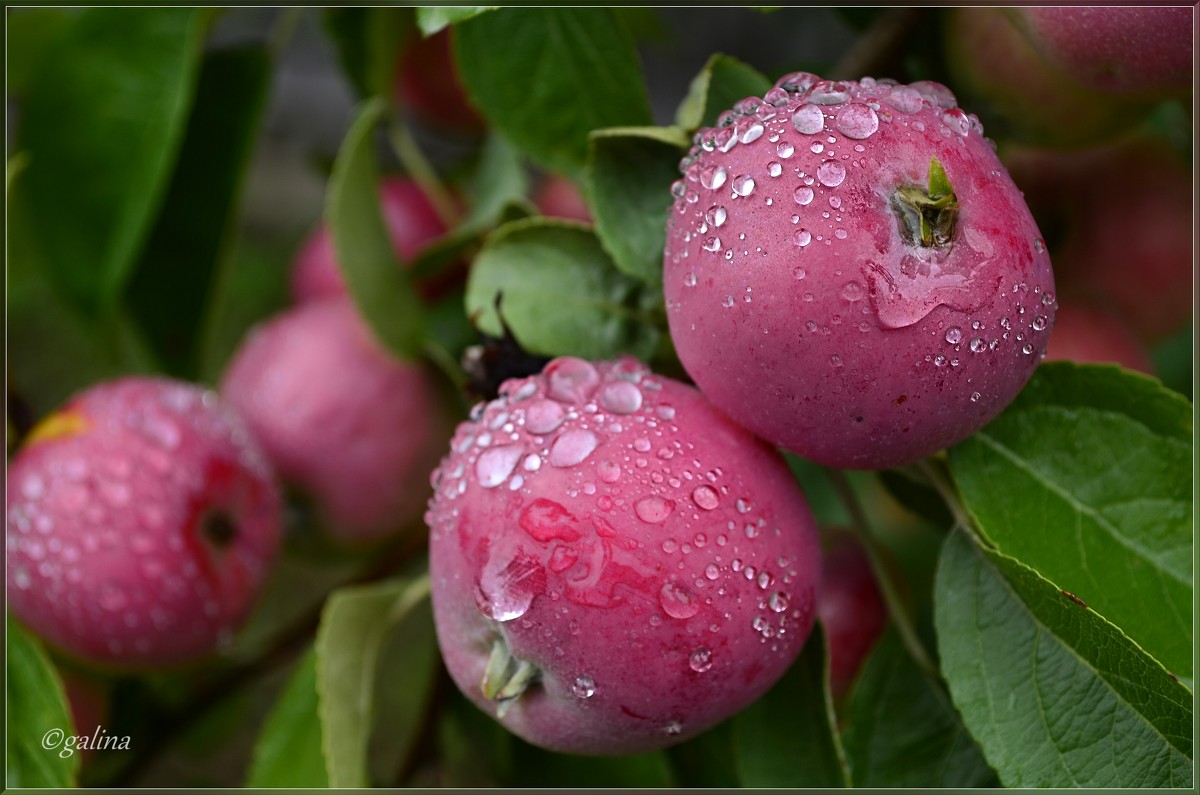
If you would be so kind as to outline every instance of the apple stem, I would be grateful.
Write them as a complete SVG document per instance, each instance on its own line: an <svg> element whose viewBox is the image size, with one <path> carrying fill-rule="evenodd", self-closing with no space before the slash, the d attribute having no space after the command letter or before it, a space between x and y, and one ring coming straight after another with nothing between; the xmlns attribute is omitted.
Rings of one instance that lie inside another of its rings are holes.
<svg viewBox="0 0 1200 795"><path fill-rule="evenodd" d="M509 648L503 637L497 637L493 644L481 684L481 689L484 697L497 703L497 717L502 719L510 707L540 675L540 669L527 661L513 657Z"/></svg>
<svg viewBox="0 0 1200 795"><path fill-rule="evenodd" d="M908 243L926 248L947 248L952 244L958 209L956 196L941 164L936 158L931 158L927 188L907 183L897 188L892 197L892 205L898 217L901 232Z"/></svg>
<svg viewBox="0 0 1200 795"><path fill-rule="evenodd" d="M849 481L841 470L831 469L829 474L836 491L851 517L853 529L867 556L885 602L902 641L912 658L923 671L934 678L939 676L938 670L919 638L912 618L905 607L888 569L884 565L883 551L869 530L870 524Z"/></svg>

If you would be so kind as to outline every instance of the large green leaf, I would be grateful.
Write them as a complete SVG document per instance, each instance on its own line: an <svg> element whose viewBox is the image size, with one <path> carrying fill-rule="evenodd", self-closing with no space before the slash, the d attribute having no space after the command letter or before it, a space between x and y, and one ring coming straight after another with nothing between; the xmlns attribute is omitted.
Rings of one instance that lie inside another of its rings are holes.
<svg viewBox="0 0 1200 795"><path fill-rule="evenodd" d="M761 97L772 87L771 81L752 67L728 55L717 53L712 55L701 71L692 81L687 95L676 112L676 123L682 128L688 130L714 125L719 114L728 109L737 101L750 96Z"/></svg>
<svg viewBox="0 0 1200 795"><path fill-rule="evenodd" d="M881 639L864 665L853 692L843 739L855 786L875 788L963 788L991 786L996 783L995 773L987 766L977 745L967 732L942 683L926 674L913 660L895 632L891 631Z"/></svg>
<svg viewBox="0 0 1200 795"><path fill-rule="evenodd" d="M336 47L343 71L361 97L390 97L397 70L398 60L412 23L412 9L400 7L375 6L371 7L337 7L324 10L324 22Z"/></svg>
<svg viewBox="0 0 1200 795"><path fill-rule="evenodd" d="M826 788L849 786L850 782L845 756L837 732L828 675L828 646L821 626L816 624L799 659L769 692L732 719L738 771L742 786L756 788L815 787Z"/></svg>
<svg viewBox="0 0 1200 795"><path fill-rule="evenodd" d="M115 300L132 270L173 169L189 112L207 11L176 8L95 8L84 11L63 35L56 37L31 79L22 112L19 145L31 155L26 181L32 211L30 217L53 282L77 305L95 314Z"/></svg>
<svg viewBox="0 0 1200 795"><path fill-rule="evenodd" d="M206 307L211 303L214 283L233 226L240 190L259 127L270 76L271 62L264 46L251 45L212 51L204 59L192 112L176 168L155 226L129 284L126 302L166 369L180 376L195 375L199 332Z"/></svg>
<svg viewBox="0 0 1200 795"><path fill-rule="evenodd" d="M346 285L357 307L380 342L397 356L415 358L421 350L422 336L421 308L407 271L401 268L380 213L378 186L379 182L374 133L387 108L383 100L377 98L366 102L360 108L337 157L327 194L325 215Z"/></svg>
<svg viewBox="0 0 1200 795"><path fill-rule="evenodd" d="M257 741L246 786L257 788L323 788L329 786L322 747L322 736L318 708L315 649L310 648L300 660L288 684L267 718Z"/></svg>
<svg viewBox="0 0 1200 795"><path fill-rule="evenodd" d="M556 7L526 8L507 7L463 21L456 27L455 53L465 85L475 105L514 144L544 166L578 179L586 161L588 136L592 130L623 125L649 125L652 121L648 97L632 40L609 8Z"/></svg>
<svg viewBox="0 0 1200 795"><path fill-rule="evenodd" d="M673 200L670 190L673 181L680 178L678 164L688 140L678 128L606 128L592 133L586 173L586 189L597 235L619 269L630 275L655 285L662 282L662 262L667 214Z"/></svg>
<svg viewBox="0 0 1200 795"><path fill-rule="evenodd" d="M417 7L417 23L423 35L427 37L431 36L448 26L455 24L499 7L443 6Z"/></svg>
<svg viewBox="0 0 1200 795"><path fill-rule="evenodd" d="M977 546L960 530L947 537L939 564L935 589L935 615L942 669L961 717L1006 787L1082 786L1087 787L1192 787L1193 695L1116 627L1013 558Z"/></svg>
<svg viewBox="0 0 1200 795"><path fill-rule="evenodd" d="M525 197L529 188L529 178L518 152L501 134L492 131L484 142L478 163L470 186L473 203L463 225L475 233L495 225L506 206Z"/></svg>
<svg viewBox="0 0 1200 795"><path fill-rule="evenodd" d="M502 331L494 306L497 295L502 296L501 313L519 342L531 353L546 355L573 355L589 358L608 358L623 352L645 359L656 350L659 333L650 310L660 302L659 295L617 270L591 231L576 223L538 217L506 224L489 237L473 264L466 296L467 312L484 332L499 337Z"/></svg>
<svg viewBox="0 0 1200 795"><path fill-rule="evenodd" d="M7 736L6 787L11 788L60 788L74 786L79 771L80 755L66 739L75 735L62 682L46 656L39 641L9 617L6 621L7 638L6 679Z"/></svg>
<svg viewBox="0 0 1200 795"><path fill-rule="evenodd" d="M1077 595L1180 677L1192 677L1193 458L1191 404L1152 379L1112 367L1057 363L1040 368L1022 394L997 420L951 451L951 468L966 505L985 535L1004 552L1031 566L1060 587Z"/></svg>
<svg viewBox="0 0 1200 795"><path fill-rule="evenodd" d="M326 767L331 787L362 787L371 784L369 770L371 737L377 720L387 716L385 731L399 754L404 755L415 740L423 701L419 698L397 699L380 693L394 693L394 688L408 688L413 695L428 693L432 666L428 661L437 648L432 639L428 577L400 579L341 589L330 596L324 609L316 641L317 690ZM396 633L403 634L408 642L394 647Z"/></svg>
<svg viewBox="0 0 1200 795"><path fill-rule="evenodd" d="M15 9L9 8L6 13L7 33L6 89L9 96L22 96L26 91L30 78L37 68L40 61L52 42L68 28L73 17L71 9L52 7L28 7Z"/></svg>

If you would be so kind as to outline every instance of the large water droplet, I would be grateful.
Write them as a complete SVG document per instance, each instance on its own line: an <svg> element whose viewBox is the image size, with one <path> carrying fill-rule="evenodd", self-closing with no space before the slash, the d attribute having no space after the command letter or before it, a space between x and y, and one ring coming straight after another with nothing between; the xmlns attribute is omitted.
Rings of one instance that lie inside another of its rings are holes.
<svg viewBox="0 0 1200 795"><path fill-rule="evenodd" d="M475 470L479 484L484 488L493 488L504 482L512 472L524 454L524 449L519 445L511 444L491 448L482 453L476 461Z"/></svg>
<svg viewBox="0 0 1200 795"><path fill-rule="evenodd" d="M767 166L767 172L770 177L774 178L779 177L782 173L782 165L776 161L770 161Z"/></svg>
<svg viewBox="0 0 1200 795"><path fill-rule="evenodd" d="M951 326L946 332L944 337L946 341L951 344L958 344L962 338L962 329L956 326Z"/></svg>
<svg viewBox="0 0 1200 795"><path fill-rule="evenodd" d="M539 400L532 404L526 409L525 418L525 427L531 433L539 435L551 433L561 425L565 417L565 411L560 403L552 400Z"/></svg>
<svg viewBox="0 0 1200 795"><path fill-rule="evenodd" d="M818 168L816 174L817 180L823 185L827 187L837 187L844 181L846 174L845 166L834 160L825 160Z"/></svg>
<svg viewBox="0 0 1200 795"><path fill-rule="evenodd" d="M784 141L777 144L776 151L778 156L783 159L789 159L794 153L794 147L790 142Z"/></svg>
<svg viewBox="0 0 1200 795"><path fill-rule="evenodd" d="M859 140L868 138L877 131L879 123L878 117L875 111L867 105L860 103L850 103L841 110L835 119L835 126L837 130L849 138Z"/></svg>
<svg viewBox="0 0 1200 795"><path fill-rule="evenodd" d="M700 179L702 185L706 188L716 190L725 184L727 177L727 173L723 166L710 166L701 172Z"/></svg>
<svg viewBox="0 0 1200 795"><path fill-rule="evenodd" d="M586 459L598 446L598 439L595 434L590 431L581 429L567 431L560 435L553 443L549 453L548 460L551 465L557 467L568 467L577 465Z"/></svg>
<svg viewBox="0 0 1200 795"><path fill-rule="evenodd" d="M814 197L814 192L811 187L801 186L796 189L793 194L795 202L799 205L806 206L811 203Z"/></svg>
<svg viewBox="0 0 1200 795"><path fill-rule="evenodd" d="M494 620L502 622L514 620L526 613L534 598L545 590L545 570L536 558L518 546L513 550L507 550L503 547L494 548L481 574L476 591L476 606L486 615Z"/></svg>
<svg viewBox="0 0 1200 795"><path fill-rule="evenodd" d="M596 691L596 686L594 680L589 676L584 675L576 677L572 685L572 691L575 696L584 699L592 697Z"/></svg>
<svg viewBox="0 0 1200 795"><path fill-rule="evenodd" d="M635 384L627 381L617 381L604 387L601 393L601 404L607 410L616 414L631 414L641 408L643 400L642 393Z"/></svg>
<svg viewBox="0 0 1200 795"><path fill-rule="evenodd" d="M715 236L707 237L702 244L702 248L707 251L714 252L718 251L721 247L722 244L720 238Z"/></svg>
<svg viewBox="0 0 1200 795"><path fill-rule="evenodd" d="M705 218L706 222L716 228L722 226L725 222L727 218L727 211L723 206L717 205L713 205L706 211Z"/></svg>
<svg viewBox="0 0 1200 795"><path fill-rule="evenodd" d="M914 113L920 110L923 104L921 95L915 90L907 86L894 86L884 98L885 102L895 109L905 113Z"/></svg>
<svg viewBox="0 0 1200 795"><path fill-rule="evenodd" d="M755 187L755 181L749 174L743 174L735 177L731 185L733 192L739 196L745 197L750 195L753 191Z"/></svg>
<svg viewBox="0 0 1200 795"><path fill-rule="evenodd" d="M844 299L850 302L856 302L862 299L864 295L864 289L860 283L856 281L850 281L845 284L842 291L842 295Z"/></svg>
<svg viewBox="0 0 1200 795"><path fill-rule="evenodd" d="M573 357L563 357L553 361L547 365L544 371L549 384L548 393L550 397L563 402L576 403L586 400L599 384L599 375L593 366L587 361Z"/></svg>
<svg viewBox="0 0 1200 795"><path fill-rule="evenodd" d="M699 647L692 652L689 657L689 666L694 672L702 673L711 669L713 664L713 653L708 647Z"/></svg>
<svg viewBox="0 0 1200 795"><path fill-rule="evenodd" d="M789 599L786 594L777 591L771 594L768 603L769 608L774 612L779 613L786 611L789 605Z"/></svg>
<svg viewBox="0 0 1200 795"><path fill-rule="evenodd" d="M675 507L675 502L655 495L640 498L635 504L635 512L639 519L646 523L655 524L663 522L673 511Z"/></svg>
<svg viewBox="0 0 1200 795"><path fill-rule="evenodd" d="M690 618L699 612L700 605L692 593L682 586L673 582L667 582L660 591L659 598L661 606L668 616L681 620Z"/></svg>
<svg viewBox="0 0 1200 795"><path fill-rule="evenodd" d="M810 104L805 104L798 108L792 115L792 122L796 130L803 134L810 135L820 133L824 128L824 114L820 107Z"/></svg>
<svg viewBox="0 0 1200 795"><path fill-rule="evenodd" d="M700 485L692 493L692 497L697 506L704 510L712 510L719 506L719 497L716 490L706 485Z"/></svg>
<svg viewBox="0 0 1200 795"><path fill-rule="evenodd" d="M805 247L811 242L812 236L810 232L806 229L800 229L793 235L794 244L800 247Z"/></svg>
<svg viewBox="0 0 1200 795"><path fill-rule="evenodd" d="M1031 324L1032 329L1035 331L1041 331L1045 329L1047 325L1047 317L1039 315L1034 318Z"/></svg>

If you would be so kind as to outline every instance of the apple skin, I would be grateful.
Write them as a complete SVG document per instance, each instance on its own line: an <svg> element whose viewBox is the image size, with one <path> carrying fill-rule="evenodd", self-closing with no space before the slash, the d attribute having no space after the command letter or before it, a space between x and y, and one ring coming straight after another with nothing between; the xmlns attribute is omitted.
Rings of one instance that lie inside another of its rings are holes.
<svg viewBox="0 0 1200 795"><path fill-rule="evenodd" d="M428 513L433 606L442 657L457 686L478 706L524 740L552 750L591 755L632 754L665 747L700 733L753 702L773 685L797 657L814 621L820 562L819 538L804 497L779 455L712 407L695 388L655 375L631 358L593 364L569 357L552 360L540 375L505 382L499 398L472 411L472 420L459 426L449 453L433 476L436 492ZM509 702L486 697L481 684L496 648L538 671L534 683Z"/></svg>
<svg viewBox="0 0 1200 795"><path fill-rule="evenodd" d="M397 257L403 262L409 261L446 231L444 223L416 183L407 179L391 177L381 180L379 188L380 211ZM291 289L293 299L297 304L345 295L347 290L339 265L328 226L321 222L303 242L292 264ZM437 286L419 285L424 293Z"/></svg>
<svg viewBox="0 0 1200 795"><path fill-rule="evenodd" d="M873 647L885 630L889 620L888 611L865 552L847 531L836 531L828 534L823 549L822 581L818 599L818 616L825 630L829 645L831 690L838 699L847 692Z"/></svg>
<svg viewBox="0 0 1200 795"><path fill-rule="evenodd" d="M676 200L668 219L663 276L669 330L681 363L706 397L737 421L766 440L824 466L878 470L907 464L963 440L997 415L1025 385L1044 349L1054 317L1054 277L1039 228L974 117L960 109L947 87L927 82L905 86L874 80L832 82L801 72L781 78L767 97L741 100L717 128L700 130L681 168L684 177L672 186ZM935 161L943 168L957 206L943 241L915 242L900 197L926 190Z"/></svg>
<svg viewBox="0 0 1200 795"><path fill-rule="evenodd" d="M229 364L221 384L222 397L241 414L281 476L313 499L324 525L333 539L350 545L373 542L390 537L420 518L428 493L427 474L437 462L450 431L450 421L433 374L419 363L400 361L382 350L348 299L334 298L294 307L254 327Z"/></svg>
<svg viewBox="0 0 1200 795"><path fill-rule="evenodd" d="M195 661L215 652L245 618L271 568L281 542L281 498L273 470L243 423L213 392L170 379L130 376L94 385L78 394L34 428L9 465L7 501L7 572L9 609L16 618L67 656L112 669L139 670Z"/></svg>

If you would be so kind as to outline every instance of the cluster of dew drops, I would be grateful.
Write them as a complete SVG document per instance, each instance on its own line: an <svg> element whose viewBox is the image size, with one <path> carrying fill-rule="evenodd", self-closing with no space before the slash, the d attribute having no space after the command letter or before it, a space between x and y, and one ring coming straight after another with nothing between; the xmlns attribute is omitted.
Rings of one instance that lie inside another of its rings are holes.
<svg viewBox="0 0 1200 795"><path fill-rule="evenodd" d="M19 553L22 560L14 565L12 583L19 590L29 590L35 582L25 563L34 563L48 601L62 601L80 631L99 616L110 616L134 633L203 632L203 628L193 623L190 629L156 597L146 600L150 605L148 627L137 603L146 595L194 590L207 617L215 619L222 613L218 598L185 548L184 534L164 531L175 520L153 494L138 494L142 470L152 474L152 480L167 478L183 491L199 495L206 489L206 474L201 467L188 466L178 454L189 432L206 440L225 439L238 454L240 464L264 479L270 477L264 459L256 453L240 423L230 422L214 392L179 385L168 388L152 400L141 399L115 421L147 443L134 454L110 453L91 463L81 455L52 459L44 470L29 471L14 485L16 493L8 512L7 554ZM131 553L145 587L142 593L127 593L129 585L106 579L97 586L95 602L80 604L79 586L87 579L81 560L94 554L121 555ZM56 534L53 515L79 517L87 528L77 535ZM152 647L147 634L133 639L133 651L144 653ZM106 642L112 655L127 652L126 643L115 637ZM164 564L163 546L180 565L176 570ZM223 648L233 641L228 630L218 640ZM132 522L113 522L116 516L132 516Z"/></svg>
<svg viewBox="0 0 1200 795"><path fill-rule="evenodd" d="M506 381L496 401L475 405L469 421L457 428L450 455L431 476L436 498L425 518L433 533L452 532L459 509L453 504L467 494L472 482L489 494L511 491L552 498L545 488L533 486L546 467L573 472L562 496L572 499L594 497L595 515L630 512L641 522L655 526L675 515L671 528L683 527L689 537L681 541L675 534L661 540L661 552L678 558L676 568L691 582L669 581L658 592L659 613L652 613L647 621L654 628L666 619L688 620L723 597L743 601L743 589L730 588L724 578L735 576L751 582L759 613L752 620L753 632L774 651L792 623L804 619L806 606L793 605L787 587L797 575L793 562L783 555L775 559L776 571L742 560L742 548L764 533L782 533L756 512L751 500L731 493L721 467L706 469L676 424L676 408L659 396L663 385L642 363L627 357L599 369L582 359L562 358L548 366L546 375ZM688 656L688 668L697 674L714 668L715 654L707 645L699 645ZM727 500L731 500L737 517L715 526L704 518ZM576 678L571 690L582 699L597 693L597 683L585 673ZM527 603L493 619L520 619ZM630 539L613 538L631 552L642 545ZM547 566L556 571L559 547L547 555ZM711 633L721 632L722 624L716 620L707 627ZM568 624L572 635L579 631L577 620Z"/></svg>
<svg viewBox="0 0 1200 795"><path fill-rule="evenodd" d="M960 109L952 91L931 80L902 85L893 80L865 77L856 83L824 80L810 73L798 72L783 76L762 98L747 97L719 116L715 127L698 129L691 148L679 165L683 177L671 184L675 212L692 218L691 227L683 232L684 243L700 239L700 249L735 265L738 246L742 257L751 257L745 231L738 234L737 246L722 238L721 231L735 202L752 200L758 179L777 179L786 174L795 179L792 244L802 252L815 242L830 246L848 236L841 213L844 199L835 191L846 180L847 168L864 168L868 145L882 125L900 124L924 133L926 122L908 117L931 107L940 111L940 135L964 145L970 136L984 137L979 118ZM959 351L978 354L994 350L1014 333L1020 354L1031 355L1038 348L1029 337L1048 328L1046 313L1034 312L1023 330L1014 330L1012 318L1002 318L998 335L989 336L983 322L973 321L969 332L961 327L945 328L944 341L953 351L926 355L924 362L937 367L960 365ZM730 174L723 165L703 165L703 153L728 153L737 146L753 144L763 138L775 151L762 174ZM858 305L863 316L871 313L865 286L853 279L846 282L840 296L851 306ZM824 158L812 175L788 164L800 145ZM1013 286L1013 293L1034 292L1034 300L1048 311L1054 306L1054 294L1039 287L1020 284ZM699 280L693 268L682 277L685 287L695 287ZM802 263L793 267L793 277L800 282L808 275ZM808 320L807 331L829 334L829 328ZM739 302L731 293L720 300L723 307L730 310ZM1014 311L1023 316L1027 309L1019 296ZM740 300L748 304L754 300L749 285ZM1046 250L1040 237L1032 242L1039 255ZM672 254L677 258L689 258L686 245ZM863 319L857 328L870 332L872 324ZM755 256L766 257L766 249L756 245ZM842 363L837 355L830 358L834 368ZM776 200L770 194L762 200L769 206ZM805 301L814 301L812 293L804 293ZM972 392L971 401L979 401L980 395Z"/></svg>

